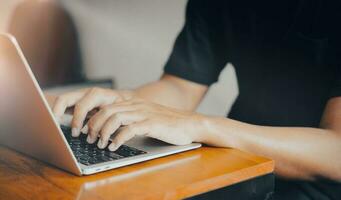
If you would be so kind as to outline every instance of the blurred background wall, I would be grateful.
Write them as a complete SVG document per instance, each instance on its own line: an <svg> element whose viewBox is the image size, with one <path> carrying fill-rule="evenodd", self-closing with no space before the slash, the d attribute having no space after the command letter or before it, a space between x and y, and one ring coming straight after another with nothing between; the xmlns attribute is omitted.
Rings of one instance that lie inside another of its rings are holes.
<svg viewBox="0 0 341 200"><path fill-rule="evenodd" d="M79 36L82 63L86 76L91 79L114 78L116 88L133 88L142 84L158 79L162 72L163 67L171 51L175 39L182 27L184 22L185 7L187 0L173 0L169 1L151 0L101 0L97 1L89 0L63 0L59 1L47 0L2 0L0 3L0 31L7 31L16 7L26 1L30 1L35 3L48 2L53 2L61 5L73 20ZM214 115L225 116L234 100L238 92L235 74L232 66L228 65L220 76L219 82L212 86L207 96L199 109L199 112ZM56 28L57 35L62 34L61 29ZM65 49L67 45L57 47ZM46 26L44 23L39 26Z"/></svg>
<svg viewBox="0 0 341 200"><path fill-rule="evenodd" d="M0 31L6 31L6 30L8 26L9 20L10 22L10 17L18 3L22 1L23 0L1 0L0 3Z"/></svg>

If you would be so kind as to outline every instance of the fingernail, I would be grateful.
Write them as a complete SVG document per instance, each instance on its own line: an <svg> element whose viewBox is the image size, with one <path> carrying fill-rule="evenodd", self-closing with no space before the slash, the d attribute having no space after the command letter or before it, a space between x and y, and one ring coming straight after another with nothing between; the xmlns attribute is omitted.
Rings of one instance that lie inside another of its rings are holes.
<svg viewBox="0 0 341 200"><path fill-rule="evenodd" d="M79 134L79 129L75 128L71 128L73 129L70 131L72 131L72 135L73 137L77 137Z"/></svg>
<svg viewBox="0 0 341 200"><path fill-rule="evenodd" d="M81 130L82 133L84 134L88 134L88 129L89 131L88 125L85 125Z"/></svg>
<svg viewBox="0 0 341 200"><path fill-rule="evenodd" d="M102 148L102 140L99 140L97 144L98 148Z"/></svg>
<svg viewBox="0 0 341 200"><path fill-rule="evenodd" d="M117 149L116 145L113 143L111 143L108 148L109 148L110 151L116 151Z"/></svg>
<svg viewBox="0 0 341 200"><path fill-rule="evenodd" d="M92 139L90 135L87 137L87 142L91 144L92 144L96 141Z"/></svg>
<svg viewBox="0 0 341 200"><path fill-rule="evenodd" d="M65 114L61 116L59 120L60 120L60 124L67 126L70 126L72 122L72 115L66 114Z"/></svg>
<svg viewBox="0 0 341 200"><path fill-rule="evenodd" d="M100 139L97 145L99 147L97 148L104 149L105 147L105 142L104 142Z"/></svg>

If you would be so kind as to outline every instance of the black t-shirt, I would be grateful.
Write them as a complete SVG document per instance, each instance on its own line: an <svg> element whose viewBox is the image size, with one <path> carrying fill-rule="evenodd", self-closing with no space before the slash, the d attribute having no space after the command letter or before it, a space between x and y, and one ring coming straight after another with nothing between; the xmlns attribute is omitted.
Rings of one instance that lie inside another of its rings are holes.
<svg viewBox="0 0 341 200"><path fill-rule="evenodd" d="M328 0L296 0L276 1L264 0L260 1L244 0L189 0L186 15L186 22L174 45L173 51L164 69L165 73L174 75L200 84L209 85L216 82L221 71L228 62L232 63L235 67L239 88L239 95L227 117L249 123L261 125L284 126L318 127L327 101L331 98L341 96L341 10L340 1ZM316 182L278 182L282 191L300 194L303 199L336 199L341 188L339 184L323 180Z"/></svg>

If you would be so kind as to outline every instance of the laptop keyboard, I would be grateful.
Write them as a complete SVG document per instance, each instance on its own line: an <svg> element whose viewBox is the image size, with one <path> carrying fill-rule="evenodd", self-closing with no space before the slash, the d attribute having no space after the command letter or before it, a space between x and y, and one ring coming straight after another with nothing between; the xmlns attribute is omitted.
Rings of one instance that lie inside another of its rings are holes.
<svg viewBox="0 0 341 200"><path fill-rule="evenodd" d="M125 158L139 155L147 153L147 152L138 149L123 145L117 150L113 152L107 149L99 149L96 143L92 144L87 143L86 139L87 135L82 133L79 137L75 138L71 136L71 130L69 127L61 126L61 128L78 162L79 162L85 165L91 165L106 162L112 161Z"/></svg>

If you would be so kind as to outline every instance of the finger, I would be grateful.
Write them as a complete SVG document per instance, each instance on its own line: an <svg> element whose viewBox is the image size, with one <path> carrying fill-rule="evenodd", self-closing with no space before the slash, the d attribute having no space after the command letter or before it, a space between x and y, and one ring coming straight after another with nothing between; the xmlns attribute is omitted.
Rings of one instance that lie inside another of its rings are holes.
<svg viewBox="0 0 341 200"><path fill-rule="evenodd" d="M98 102L95 101L96 97L93 95L88 93L77 103L76 104L74 110L72 122L72 136L75 137L79 136L80 130L82 127L84 121L88 112L94 108L95 108L98 103Z"/></svg>
<svg viewBox="0 0 341 200"><path fill-rule="evenodd" d="M100 139L98 143L98 147L101 148L105 148L108 144L110 137L120 126L125 126L134 123L139 122L145 119L145 117L141 112L133 111L127 111L129 112L125 112L117 113L113 115L107 120L103 126L103 127L100 132Z"/></svg>
<svg viewBox="0 0 341 200"><path fill-rule="evenodd" d="M91 140L90 138L91 143L95 142L97 139L98 133L101 128L108 117L110 117L113 113L125 111L130 111L134 109L132 109L118 108L117 111L110 112L106 112L104 113L103 111L108 109L112 109L111 107L130 106L134 103L132 100L128 100L124 101L122 99L118 98L117 101L114 102L114 105L112 105L109 107L108 105L99 106L99 111L98 111L91 116L88 118L90 118L86 125L81 129L81 133L87 134L90 133L94 132L94 135ZM90 128L89 129L89 124L92 127ZM99 120L103 118L103 122L102 120ZM136 108L138 107L136 106L135 106ZM87 117L89 115L88 113ZM106 115L108 114L109 116ZM95 123L96 121L96 125Z"/></svg>
<svg viewBox="0 0 341 200"><path fill-rule="evenodd" d="M63 94L58 97L57 97L56 101L55 101L52 109L55 116L58 120L60 120L64 114L67 108L73 106L85 95L86 91L84 90L79 90L79 91L67 93Z"/></svg>
<svg viewBox="0 0 341 200"><path fill-rule="evenodd" d="M119 98L116 98L118 99L114 101L105 105L101 106L100 105L100 109L102 109L114 106L118 106L133 105L135 102L134 101L130 99L131 100L124 100L119 94ZM112 105L109 105L110 104Z"/></svg>
<svg viewBox="0 0 341 200"><path fill-rule="evenodd" d="M108 96L106 94L105 95L101 89L94 88L90 90L89 90L85 96L77 103L76 103L73 115L72 124L72 136L76 137L80 135L80 130L83 126L84 121L89 111L90 111L97 107L109 104L116 100L120 96L116 96L112 95L113 93Z"/></svg>
<svg viewBox="0 0 341 200"><path fill-rule="evenodd" d="M99 106L99 110L95 113L90 116L88 121L81 130L82 133L87 134L91 131L92 132L93 131L98 132L104 123L107 119L109 117L114 113L116 112L129 111L134 109L123 108L119 108L115 109L115 107L128 106L132 104L131 102L127 101L119 101L119 99L117 99L118 101L113 105L108 106L108 105ZM109 111L112 110L113 108L113 111ZM90 114L86 115L89 116L89 115ZM90 125L90 129L89 127Z"/></svg>
<svg viewBox="0 0 341 200"><path fill-rule="evenodd" d="M59 120L60 125L66 126L70 127L71 126L72 118L73 116L69 114L64 114Z"/></svg>
<svg viewBox="0 0 341 200"><path fill-rule="evenodd" d="M110 151L115 151L122 145L137 135L147 135L147 134L149 131L149 127L147 123L145 122L138 122L140 123L135 123L122 128L115 136L108 148L109 148Z"/></svg>
<svg viewBox="0 0 341 200"><path fill-rule="evenodd" d="M87 127L82 129L83 134L84 132L89 134L89 139L90 143L91 143L95 142L98 136L99 132L102 128L109 117L117 113L131 111L133 111L137 109L136 106L125 105L121 106L113 105L115 106L108 106L105 108L104 108L97 113L92 117L91 117L86 126L83 127Z"/></svg>

